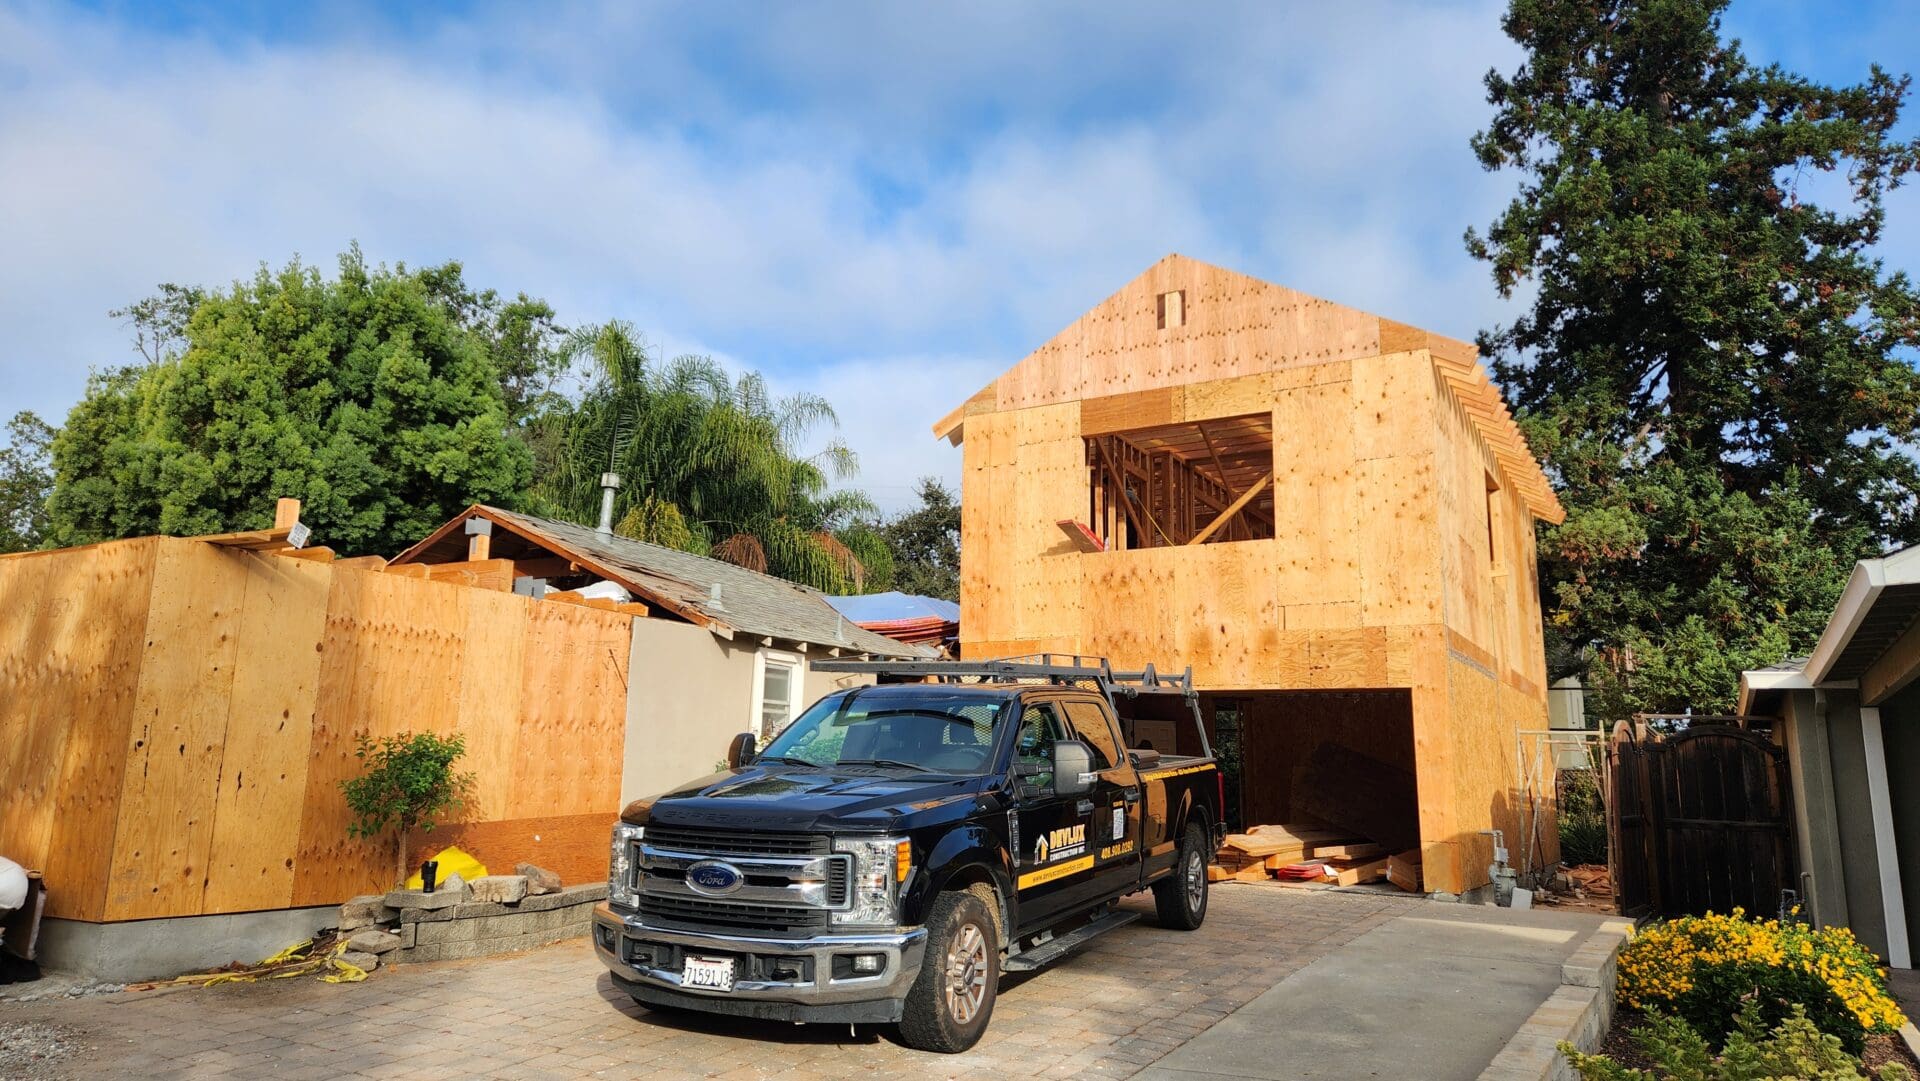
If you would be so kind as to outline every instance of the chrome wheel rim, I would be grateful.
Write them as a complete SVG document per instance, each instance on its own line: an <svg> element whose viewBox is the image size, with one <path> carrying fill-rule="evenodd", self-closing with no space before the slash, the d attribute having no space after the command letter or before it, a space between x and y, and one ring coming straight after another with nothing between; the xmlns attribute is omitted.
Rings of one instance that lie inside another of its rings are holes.
<svg viewBox="0 0 1920 1081"><path fill-rule="evenodd" d="M1206 883L1205 865L1200 853L1195 851L1189 853L1186 864L1185 879L1186 894L1190 912L1198 913L1204 904Z"/></svg>
<svg viewBox="0 0 1920 1081"><path fill-rule="evenodd" d="M987 993L988 958L985 938L978 925L967 923L959 927L950 942L946 955L945 1002L950 1015L958 1024L967 1024L979 1013Z"/></svg>

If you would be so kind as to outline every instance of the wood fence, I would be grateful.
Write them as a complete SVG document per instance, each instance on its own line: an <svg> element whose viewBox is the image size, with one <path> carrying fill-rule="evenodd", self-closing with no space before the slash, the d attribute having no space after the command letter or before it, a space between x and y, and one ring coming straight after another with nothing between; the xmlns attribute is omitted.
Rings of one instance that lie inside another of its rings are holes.
<svg viewBox="0 0 1920 1081"><path fill-rule="evenodd" d="M1608 806L1616 895L1623 914L1665 916L1730 912L1735 906L1762 917L1778 911L1782 890L1792 887L1790 788L1784 751L1764 733L1727 725L1703 724L1660 738L1622 723L1609 747L1611 785Z"/></svg>
<svg viewBox="0 0 1920 1081"><path fill-rule="evenodd" d="M415 847L459 842L498 870L532 859L577 882L604 874L606 837L618 808L631 616L380 571L355 561L292 558L185 539L151 537L0 559L0 853L46 873L50 915L96 922L326 905L390 884L394 860L390 846L350 839L340 781L356 773L355 737L423 731L464 733L477 786L461 823L418 838Z"/></svg>

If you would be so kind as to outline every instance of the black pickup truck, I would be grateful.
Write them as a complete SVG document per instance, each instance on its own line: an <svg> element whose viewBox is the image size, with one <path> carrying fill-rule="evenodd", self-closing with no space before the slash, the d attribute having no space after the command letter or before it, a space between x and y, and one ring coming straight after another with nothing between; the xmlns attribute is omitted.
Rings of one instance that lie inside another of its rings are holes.
<svg viewBox="0 0 1920 1081"><path fill-rule="evenodd" d="M613 834L609 897L595 912L594 947L618 986L642 1004L793 1022L897 1023L904 1043L930 1051L961 1052L978 1041L991 1016L1001 972L1034 970L1136 915L1114 905L1123 896L1151 888L1160 924L1182 930L1198 927L1207 912L1209 857L1223 835L1223 788L1188 677L1114 672L1104 660L1046 656L989 662L816 662L816 668L876 674L881 682L826 695L756 753L750 733L735 738L725 771L627 806Z"/></svg>

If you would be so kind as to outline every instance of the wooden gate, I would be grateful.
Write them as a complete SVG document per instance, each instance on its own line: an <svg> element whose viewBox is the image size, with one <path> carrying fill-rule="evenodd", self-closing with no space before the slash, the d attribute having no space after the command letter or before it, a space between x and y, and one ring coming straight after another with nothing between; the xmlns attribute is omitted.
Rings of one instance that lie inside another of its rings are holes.
<svg viewBox="0 0 1920 1081"><path fill-rule="evenodd" d="M1790 792L1785 754L1766 734L1727 724L1694 725L1665 737L1623 723L1617 729L1609 750L1612 782L1608 811L1615 888L1621 912L1631 915L1674 915L1730 912L1735 906L1762 917L1778 911L1783 890L1792 887Z"/></svg>

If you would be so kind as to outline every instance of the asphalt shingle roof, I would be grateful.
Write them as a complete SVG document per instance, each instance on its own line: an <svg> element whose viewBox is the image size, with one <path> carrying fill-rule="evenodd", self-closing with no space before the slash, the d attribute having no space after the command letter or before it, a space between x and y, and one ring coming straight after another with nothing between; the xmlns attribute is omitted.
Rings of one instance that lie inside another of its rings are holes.
<svg viewBox="0 0 1920 1081"><path fill-rule="evenodd" d="M905 657L932 656L926 650L864 630L841 616L819 591L719 560L593 530L582 525L485 507L487 515L523 533L546 539L619 575L622 584L643 595L650 594L743 633L837 647L856 652Z"/></svg>

